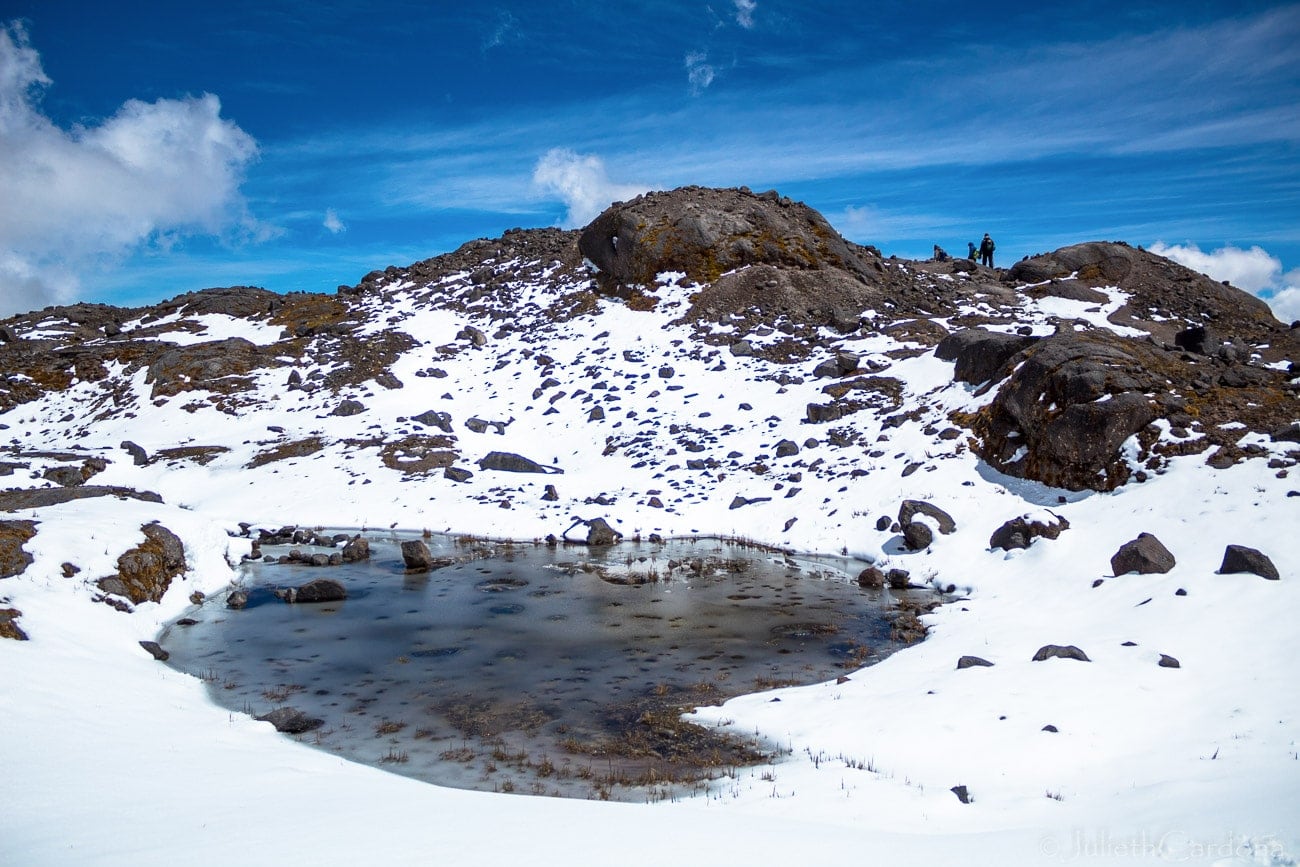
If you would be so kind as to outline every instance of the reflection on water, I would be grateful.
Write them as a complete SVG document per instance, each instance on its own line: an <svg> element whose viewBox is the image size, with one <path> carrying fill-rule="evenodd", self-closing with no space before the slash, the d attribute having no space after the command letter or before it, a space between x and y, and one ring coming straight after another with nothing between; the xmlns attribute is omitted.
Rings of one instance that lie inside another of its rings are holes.
<svg viewBox="0 0 1300 867"><path fill-rule="evenodd" d="M745 742L679 719L683 709L774 686L824 681L892 652L880 591L864 591L850 578L850 561L796 560L709 540L595 549L473 543L438 537L426 540L435 555L456 558L456 564L427 573L406 574L395 535L372 535L370 561L327 568L272 564L250 565L244 580L250 601L244 610L227 610L220 595L189 616L198 623L171 626L161 639L176 666L206 679L218 703L259 716L289 706L324 723L301 740L365 763L447 786L555 795L644 799L691 790L687 784L772 755L771 745ZM300 585L322 576L344 582L349 598L335 603L290 606L273 596L272 588Z"/></svg>

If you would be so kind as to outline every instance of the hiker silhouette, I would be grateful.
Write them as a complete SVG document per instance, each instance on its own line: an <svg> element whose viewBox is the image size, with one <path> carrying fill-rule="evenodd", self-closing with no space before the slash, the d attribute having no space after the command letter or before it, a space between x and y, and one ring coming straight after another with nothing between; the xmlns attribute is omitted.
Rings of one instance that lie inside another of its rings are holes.
<svg viewBox="0 0 1300 867"><path fill-rule="evenodd" d="M988 233L985 233L983 238L979 247L980 264L989 267L993 267L993 255L995 248L995 243Z"/></svg>

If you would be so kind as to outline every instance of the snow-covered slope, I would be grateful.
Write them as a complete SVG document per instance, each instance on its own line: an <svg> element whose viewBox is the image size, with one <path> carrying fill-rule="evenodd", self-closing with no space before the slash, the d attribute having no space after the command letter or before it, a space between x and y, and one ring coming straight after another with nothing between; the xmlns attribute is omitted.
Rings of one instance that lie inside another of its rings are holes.
<svg viewBox="0 0 1300 867"><path fill-rule="evenodd" d="M59 308L8 320L3 329L5 481L30 493L0 493L14 576L0 579L0 607L30 641L0 641L0 757L11 785L0 828L12 863L154 863L186 859L492 863L643 863L710 858L775 863L822 854L891 863L1292 863L1300 854L1300 695L1288 653L1300 609L1300 497L1297 492L1295 337L1230 290L1125 246L1081 244L999 274L960 263L912 263L831 245L837 259L808 263L779 225L797 206L777 198L693 190L646 202L610 232L662 259L653 284L630 284L582 259L577 232L515 232L409 268L378 272L339 296L275 296L250 289L188 295L153 309ZM785 741L793 755L774 766L743 771L721 798L635 807L440 790L314 752L208 702L200 682L156 664L138 644L187 608L192 592L219 592L251 545L238 524L396 527L534 540L600 516L627 537L733 535L799 551L848 553L954 598L925 617L927 640L845 680L745 697L698 711L695 719ZM181 538L188 568L157 602L125 599L110 579L153 520ZM646 228L645 207L665 205L697 217L714 255L691 256ZM1154 534L1177 560L1165 573L1113 575L1110 556L1140 533ZM1069 527L1011 552L990 544L999 525L1023 514ZM1281 577L1217 573L1228 544L1262 550ZM970 326L1025 344L990 358L941 340ZM905 542L900 506L923 500L951 517L955 530L924 514L916 551ZM495 451L525 456L553 472L503 473L478 463ZM734 221L754 209L773 209L770 237ZM1044 645L1077 646L1089 659L1033 659ZM1063 358L1025 401L1048 349ZM963 368L989 372L975 384L953 378ZM993 663L958 669L963 655Z"/></svg>

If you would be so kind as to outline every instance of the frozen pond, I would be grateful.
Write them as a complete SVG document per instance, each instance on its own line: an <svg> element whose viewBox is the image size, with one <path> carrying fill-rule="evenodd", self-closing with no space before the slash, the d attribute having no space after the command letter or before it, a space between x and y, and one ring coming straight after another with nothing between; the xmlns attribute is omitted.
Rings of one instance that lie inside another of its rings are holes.
<svg viewBox="0 0 1300 867"><path fill-rule="evenodd" d="M651 798L703 789L703 780L780 753L781 744L747 743L678 719L684 709L776 686L824 681L891 653L887 591L864 590L853 580L862 564L846 560L797 559L709 540L597 548L514 545L438 537L425 539L434 554L457 562L425 574L406 573L395 534L367 533L373 555L369 561L325 568L263 563L249 565L244 580L250 603L242 610L226 609L224 595L211 599L161 637L174 666L204 678L220 705L259 716L289 706L323 723L299 737L306 743L406 775L453 787L579 797ZM286 604L271 591L324 577L343 582L348 599L324 604ZM264 548L264 554L283 555L288 549Z"/></svg>

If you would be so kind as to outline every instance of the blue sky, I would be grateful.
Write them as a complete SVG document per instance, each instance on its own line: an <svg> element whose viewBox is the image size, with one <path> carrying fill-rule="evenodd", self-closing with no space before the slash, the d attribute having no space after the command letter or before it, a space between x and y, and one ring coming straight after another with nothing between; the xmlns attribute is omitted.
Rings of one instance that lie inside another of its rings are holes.
<svg viewBox="0 0 1300 867"><path fill-rule="evenodd" d="M613 199L686 184L776 188L821 210L847 238L905 256L927 257L935 242L955 252L987 231L998 240L999 264L1082 240L1120 239L1161 249L1274 300L1280 316L1300 318L1300 4L1202 2L1052 4L751 0L664 2L243 2L203 3L0 0L0 315L73 299L142 304L205 286L248 284L279 290L330 291L388 264L406 264L515 226L582 225Z"/></svg>

